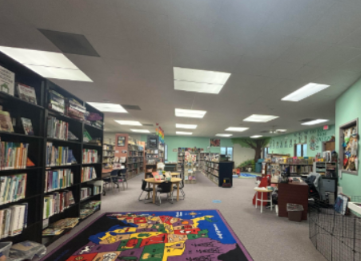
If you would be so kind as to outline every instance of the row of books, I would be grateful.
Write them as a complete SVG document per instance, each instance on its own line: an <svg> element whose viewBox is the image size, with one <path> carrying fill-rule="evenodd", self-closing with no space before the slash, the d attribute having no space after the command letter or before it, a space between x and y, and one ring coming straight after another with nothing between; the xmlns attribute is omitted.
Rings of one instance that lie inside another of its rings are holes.
<svg viewBox="0 0 361 261"><path fill-rule="evenodd" d="M71 169L58 169L56 170L46 171L45 178L45 192L48 192L69 187L73 185L74 183L73 179L74 177L73 173Z"/></svg>
<svg viewBox="0 0 361 261"><path fill-rule="evenodd" d="M81 178L81 182L84 182L92 180L97 178L97 176L96 171L94 167L83 167L82 169Z"/></svg>
<svg viewBox="0 0 361 261"><path fill-rule="evenodd" d="M68 140L69 130L68 132L69 127L69 123L59 120L54 117L49 116L48 119L47 132L47 136L48 138L52 138L64 140Z"/></svg>
<svg viewBox="0 0 361 261"><path fill-rule="evenodd" d="M92 196L92 188L86 187L85 188L81 188L81 197L80 195L81 200L88 198L88 197Z"/></svg>
<svg viewBox="0 0 361 261"><path fill-rule="evenodd" d="M62 192L56 192L52 194L45 197L44 198L43 215L43 219L45 219L62 212L66 209L68 208L75 203L75 202L72 191L66 191Z"/></svg>
<svg viewBox="0 0 361 261"><path fill-rule="evenodd" d="M27 159L29 144L25 143L7 142L1 142L0 146L0 169L2 170L15 169L21 169L26 168Z"/></svg>
<svg viewBox="0 0 361 261"><path fill-rule="evenodd" d="M26 192L27 174L16 174L18 175L14 175L4 176L0 177L0 183L1 181L0 190L0 205L5 204L12 202L14 202L22 199L25 198Z"/></svg>
<svg viewBox="0 0 361 261"><path fill-rule="evenodd" d="M94 213L94 212L100 208L101 201L91 201L84 205L83 205L81 209L80 210L80 219L83 219Z"/></svg>
<svg viewBox="0 0 361 261"><path fill-rule="evenodd" d="M98 152L97 150L89 149L83 149L83 163L98 163L99 159L98 161Z"/></svg>
<svg viewBox="0 0 361 261"><path fill-rule="evenodd" d="M56 166L69 165L77 163L77 162L73 154L71 149L68 148L70 147L63 147L61 146L57 147L53 146L52 142L47 142L46 151L46 165L49 166Z"/></svg>
<svg viewBox="0 0 361 261"><path fill-rule="evenodd" d="M74 228L79 222L79 218L67 218L56 221L56 222L49 225L49 228L46 228L42 233L43 236L53 236L58 235L64 232L64 230Z"/></svg>
<svg viewBox="0 0 361 261"><path fill-rule="evenodd" d="M64 114L65 108L65 103L64 96L63 96L57 92L53 90L50 90L49 93L49 102L48 106L50 110L51 109L60 113Z"/></svg>
<svg viewBox="0 0 361 261"><path fill-rule="evenodd" d="M76 100L72 98L70 98L67 103L66 110L68 116L70 117L78 120L83 121L85 120L86 108Z"/></svg>
<svg viewBox="0 0 361 261"><path fill-rule="evenodd" d="M9 208L4 209L0 211L0 238L5 238L10 236L14 236L18 235L22 233L23 229L27 227L28 205L28 203L23 203L25 204L14 205Z"/></svg>

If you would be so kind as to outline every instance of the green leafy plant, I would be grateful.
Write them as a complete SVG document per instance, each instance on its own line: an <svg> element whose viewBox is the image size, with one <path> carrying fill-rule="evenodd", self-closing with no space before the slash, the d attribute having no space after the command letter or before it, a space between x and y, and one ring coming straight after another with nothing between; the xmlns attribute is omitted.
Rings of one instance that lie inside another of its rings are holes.
<svg viewBox="0 0 361 261"><path fill-rule="evenodd" d="M231 139L233 144L238 144L242 147L249 148L251 148L255 150L254 162L257 162L258 160L261 156L262 149L267 146L271 139L271 137L263 137L261 138L254 139L250 138L233 138Z"/></svg>

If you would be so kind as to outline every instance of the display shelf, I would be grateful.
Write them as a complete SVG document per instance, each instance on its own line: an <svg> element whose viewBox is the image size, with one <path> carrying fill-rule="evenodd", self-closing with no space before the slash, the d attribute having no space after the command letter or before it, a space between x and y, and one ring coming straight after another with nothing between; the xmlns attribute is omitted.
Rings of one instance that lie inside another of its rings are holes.
<svg viewBox="0 0 361 261"><path fill-rule="evenodd" d="M0 92L0 103L3 111L8 111L11 117L17 119L12 133L0 131L1 140L7 142L20 142L29 144L28 157L36 166L19 169L12 169L0 170L0 176L11 175L18 173L27 173L26 193L25 198L17 201L1 205L0 208L4 208L23 203L28 203L28 225L21 234L10 238L1 239L0 241L5 241L10 239L14 244L22 241L29 240L40 243L43 242L42 230L44 197L50 194L66 190L72 191L75 202L74 204L60 213L54 215L49 218L50 223L54 222L60 219L70 217L79 217L80 213L80 203L79 198L81 186L80 181L81 166L93 165L97 174L97 181L101 176L101 163L82 164L82 151L83 147L94 147L94 144L83 144L83 130L88 129L91 134L96 133L100 138L102 143L103 130L87 124L81 120L72 118L65 114L49 109L48 106L50 99L49 95L50 91L54 91L62 95L66 99L71 98L76 100L85 107L87 111L98 113L104 119L104 114L98 111L67 91L47 79L40 76L31 70L13 60L0 52L0 66L9 70L15 74L15 82L24 84L33 87L36 95L37 104L32 104L17 97ZM71 148L78 163L69 165L46 166L47 142L51 142L57 145L64 146ZM74 184L68 187L45 192L45 176L47 170L55 170L58 169L71 169L74 175ZM69 129L80 140L65 140L47 137L48 115L68 123ZM26 135L22 133L22 127L19 121L21 117L31 120L34 135ZM100 152L100 160L102 157L102 152ZM99 200L101 200L101 195L99 195Z"/></svg>

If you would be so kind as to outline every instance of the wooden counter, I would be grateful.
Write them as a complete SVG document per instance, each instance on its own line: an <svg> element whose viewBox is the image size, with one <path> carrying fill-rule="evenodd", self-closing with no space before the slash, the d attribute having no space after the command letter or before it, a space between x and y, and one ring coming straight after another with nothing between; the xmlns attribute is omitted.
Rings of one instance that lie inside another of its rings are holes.
<svg viewBox="0 0 361 261"><path fill-rule="evenodd" d="M278 202L279 214L277 214L281 217L288 217L287 207L287 203L299 204L303 206L304 210L302 216L302 220L307 220L308 204L308 191L309 189L307 184L305 183L288 183L290 184L283 183L279 183L278 188Z"/></svg>

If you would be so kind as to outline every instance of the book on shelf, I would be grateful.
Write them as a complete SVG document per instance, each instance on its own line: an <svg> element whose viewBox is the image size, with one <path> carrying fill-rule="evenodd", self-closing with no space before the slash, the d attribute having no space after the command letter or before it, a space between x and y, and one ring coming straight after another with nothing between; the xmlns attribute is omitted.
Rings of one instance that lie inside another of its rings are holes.
<svg viewBox="0 0 361 261"><path fill-rule="evenodd" d="M2 170L17 169L21 169L26 168L27 159L28 151L29 144L25 143L4 142L4 141L0 143L0 169Z"/></svg>
<svg viewBox="0 0 361 261"><path fill-rule="evenodd" d="M86 130L84 130L83 135L83 141L85 142L89 142L93 139L92 138L88 131Z"/></svg>
<svg viewBox="0 0 361 261"><path fill-rule="evenodd" d="M74 135L71 131L68 131L68 139L71 140L79 140L79 138Z"/></svg>
<svg viewBox="0 0 361 261"><path fill-rule="evenodd" d="M89 201L91 202L87 202L87 204L83 205L80 210L80 218L83 219L89 216L94 213L94 212L100 208L101 201Z"/></svg>
<svg viewBox="0 0 361 261"><path fill-rule="evenodd" d="M84 121L86 112L86 108L80 103L75 99L71 98L70 98L67 103L66 112L67 110L67 115L72 118L82 121Z"/></svg>
<svg viewBox="0 0 361 261"><path fill-rule="evenodd" d="M21 117L21 120L24 132L27 135L34 135L34 133L31 120L30 119Z"/></svg>
<svg viewBox="0 0 361 261"><path fill-rule="evenodd" d="M62 212L66 209L68 208L75 203L72 191L66 191L60 192L56 192L52 194L48 195L44 197L43 214L43 219L45 219Z"/></svg>
<svg viewBox="0 0 361 261"><path fill-rule="evenodd" d="M83 167L82 169L81 178L81 182L84 182L92 180L97 178L97 176L96 171L94 167Z"/></svg>
<svg viewBox="0 0 361 261"><path fill-rule="evenodd" d="M52 138L64 140L68 140L69 133L68 128L69 130L69 124L66 122L56 119L55 117L49 116L47 120L47 136L48 138Z"/></svg>
<svg viewBox="0 0 361 261"><path fill-rule="evenodd" d="M37 104L37 100L35 90L33 87L25 85L25 84L18 83L16 87L17 94L19 98L33 104Z"/></svg>
<svg viewBox="0 0 361 261"><path fill-rule="evenodd" d="M26 192L27 174L16 174L18 175L1 176L0 179L0 205L5 204L12 202L14 202L25 198L26 194Z"/></svg>
<svg viewBox="0 0 361 261"><path fill-rule="evenodd" d="M10 132L14 132L12 121L9 112L0 110L0 131Z"/></svg>
<svg viewBox="0 0 361 261"><path fill-rule="evenodd" d="M28 203L23 203L25 204L18 204L2 210L0 210L0 238L5 238L10 236L14 236L18 235L22 233L23 229L27 227Z"/></svg>
<svg viewBox="0 0 361 261"><path fill-rule="evenodd" d="M83 149L83 163L97 163L99 162L98 155L98 151L93 149Z"/></svg>
<svg viewBox="0 0 361 261"><path fill-rule="evenodd" d="M8 94L14 96L15 77L15 74L12 72L1 66L0 67L0 91Z"/></svg>
<svg viewBox="0 0 361 261"><path fill-rule="evenodd" d="M49 103L48 105L49 109L59 112L63 114L65 113L65 101L64 96L53 90L50 90L49 93Z"/></svg>
<svg viewBox="0 0 361 261"><path fill-rule="evenodd" d="M64 231L64 229L54 228L47 228L42 231L42 236L54 236L62 234Z"/></svg>
<svg viewBox="0 0 361 261"><path fill-rule="evenodd" d="M67 218L56 221L48 226L52 228L63 229L69 229L73 228L78 224L79 220L79 218Z"/></svg>
<svg viewBox="0 0 361 261"><path fill-rule="evenodd" d="M46 171L45 176L45 191L43 192L48 192L69 187L73 185L73 176L74 178L73 172L69 169L58 169L56 170Z"/></svg>
<svg viewBox="0 0 361 261"><path fill-rule="evenodd" d="M58 166L76 164L77 162L73 154L72 150L67 147L63 147L61 146L57 147L53 146L52 142L47 142L46 151L46 165L49 166Z"/></svg>

